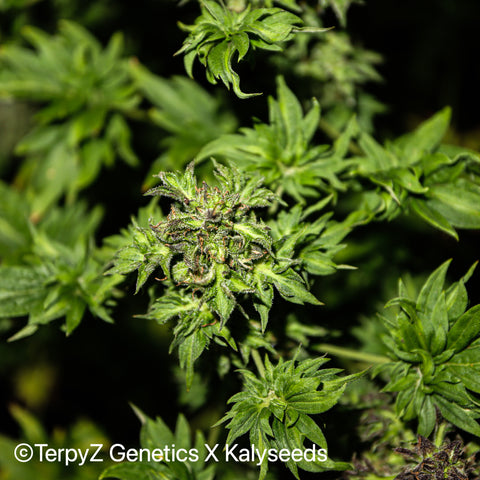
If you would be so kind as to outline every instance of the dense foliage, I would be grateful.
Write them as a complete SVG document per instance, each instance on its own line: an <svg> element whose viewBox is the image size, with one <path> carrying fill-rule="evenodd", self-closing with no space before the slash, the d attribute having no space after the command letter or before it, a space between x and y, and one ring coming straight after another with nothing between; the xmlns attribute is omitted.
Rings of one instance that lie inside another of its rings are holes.
<svg viewBox="0 0 480 480"><path fill-rule="evenodd" d="M379 54L361 45L349 32L348 14L355 0L323 0L307 3L290 0L204 0L176 5L158 2L168 15L156 19L155 62L143 44L142 29L114 33L115 15L128 23L127 7L111 8L109 1L0 0L0 119L5 121L0 145L0 376L6 379L5 399L10 405L7 428L0 436L0 480L163 479L179 480L315 478L466 479L479 475L475 455L480 434L480 308L472 242L480 226L480 154L456 136L449 105L415 121L407 131L379 128L378 117L387 108L371 91L372 83L381 81ZM80 451L97 444L102 462L20 461L15 455L17 443ZM129 400L141 424L139 453L123 456L119 442L135 442L126 432ZM64 396L74 402L51 419ZM49 10L49 21L42 20L42 8ZM450 281L449 265L460 280ZM74 422L81 413L93 419ZM154 420L139 410L153 410ZM387 301L382 313L372 314Z"/></svg>

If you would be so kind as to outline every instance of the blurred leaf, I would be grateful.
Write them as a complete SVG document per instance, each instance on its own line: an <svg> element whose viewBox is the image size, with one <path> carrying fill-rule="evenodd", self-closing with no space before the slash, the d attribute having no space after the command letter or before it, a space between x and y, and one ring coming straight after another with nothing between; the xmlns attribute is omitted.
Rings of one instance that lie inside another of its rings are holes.
<svg viewBox="0 0 480 480"><path fill-rule="evenodd" d="M322 5L331 7L334 11L340 22L342 26L346 26L346 14L351 5L355 3L362 3L362 0L319 0Z"/></svg>
<svg viewBox="0 0 480 480"><path fill-rule="evenodd" d="M134 110L140 99L132 84L125 61L122 57L122 39L120 34L113 35L105 50L90 33L71 21L61 21L59 35L49 35L34 27L24 27L23 34L35 50L13 44L5 46L0 53L0 97L26 99L43 105L35 116L36 124L17 146L17 154L28 157L17 175L28 185L27 192L33 204L35 214L41 216L64 194L72 201L79 190L91 184L99 174L102 165L110 165L116 154L131 165L136 165L138 160L130 145L130 130L122 114Z"/></svg>

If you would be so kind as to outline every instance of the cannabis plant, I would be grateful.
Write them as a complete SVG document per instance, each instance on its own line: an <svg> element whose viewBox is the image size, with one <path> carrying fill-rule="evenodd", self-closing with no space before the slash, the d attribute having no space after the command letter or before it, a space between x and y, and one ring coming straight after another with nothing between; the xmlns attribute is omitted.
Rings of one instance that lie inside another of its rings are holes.
<svg viewBox="0 0 480 480"><path fill-rule="evenodd" d="M379 366L376 371L387 371L391 379L383 390L399 393L396 399L397 414L407 420L419 418L418 433L427 437L434 429L436 422L436 407L444 418L460 428L476 435L480 434L480 428L475 419L479 414L474 394L479 392L476 369L478 362L476 346L480 335L480 309L478 305L466 311L468 298L464 284L472 274L473 268L459 281L444 289L445 277L449 262L445 263L432 273L422 288L416 300L409 298L403 283L399 283L399 296L388 303L388 307L400 307L395 321L384 319L389 333L383 337L393 361Z"/></svg>
<svg viewBox="0 0 480 480"><path fill-rule="evenodd" d="M474 138L462 136L458 105L437 104L411 112L394 105L387 117L389 98L381 93L390 80L389 48L375 53L374 29L355 20L375 14L374 2L349 0L194 0L180 3L146 2L140 6L102 0L0 0L0 281L0 377L4 385L0 396L10 409L0 409L0 479L81 480L88 478L131 480L274 480L301 478L464 480L478 476L477 447L480 434L480 314L475 244L480 226L480 158Z"/></svg>

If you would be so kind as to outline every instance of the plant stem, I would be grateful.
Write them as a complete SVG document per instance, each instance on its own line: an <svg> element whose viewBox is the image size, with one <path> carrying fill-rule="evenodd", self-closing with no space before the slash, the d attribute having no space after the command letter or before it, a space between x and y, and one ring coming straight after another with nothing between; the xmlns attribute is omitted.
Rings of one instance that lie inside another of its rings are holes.
<svg viewBox="0 0 480 480"><path fill-rule="evenodd" d="M256 366L259 373L262 378L265 378L265 370L262 359L261 359L260 355L256 349L251 350L251 354Z"/></svg>
<svg viewBox="0 0 480 480"><path fill-rule="evenodd" d="M446 422L442 422L438 427L437 431L435 434L434 442L437 447L441 447L443 443L445 436L446 432L447 424Z"/></svg>
<svg viewBox="0 0 480 480"><path fill-rule="evenodd" d="M391 361L388 357L381 355L374 354L363 352L328 344L321 344L315 347L317 350L331 354L339 357L348 358L372 364L380 364L387 363Z"/></svg>

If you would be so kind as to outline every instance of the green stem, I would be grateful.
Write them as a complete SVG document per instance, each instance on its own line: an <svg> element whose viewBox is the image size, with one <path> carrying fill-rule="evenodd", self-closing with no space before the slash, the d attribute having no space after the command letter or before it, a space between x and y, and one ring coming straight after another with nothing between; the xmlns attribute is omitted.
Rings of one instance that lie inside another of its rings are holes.
<svg viewBox="0 0 480 480"><path fill-rule="evenodd" d="M444 441L447 427L447 423L446 422L442 422L438 427L438 428L435 434L434 442L437 447L441 447Z"/></svg>
<svg viewBox="0 0 480 480"><path fill-rule="evenodd" d="M261 358L260 355L256 349L253 349L251 352L252 357L259 373L262 378L265 378L265 369Z"/></svg>
<svg viewBox="0 0 480 480"><path fill-rule="evenodd" d="M357 360L372 364L382 364L387 363L391 361L388 357L381 355L373 354L336 346L328 344L321 344L317 346L316 345L316 349L336 356Z"/></svg>

